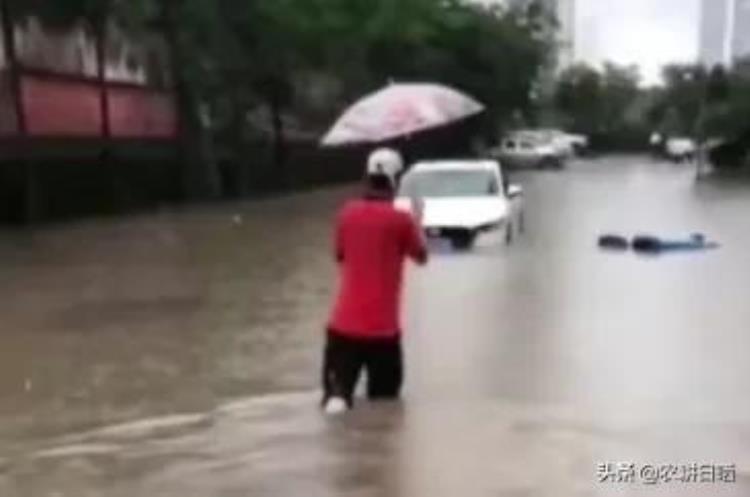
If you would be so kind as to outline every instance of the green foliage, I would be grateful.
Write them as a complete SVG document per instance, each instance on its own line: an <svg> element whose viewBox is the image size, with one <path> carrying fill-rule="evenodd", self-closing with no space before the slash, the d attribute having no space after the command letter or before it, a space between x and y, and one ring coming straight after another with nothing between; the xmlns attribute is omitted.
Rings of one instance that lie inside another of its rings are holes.
<svg viewBox="0 0 750 497"><path fill-rule="evenodd" d="M138 26L146 19L153 18L157 0L14 0L8 0L10 4L10 9L15 16L20 18L34 16L40 18L49 26L64 28L72 26L82 21L92 27L101 24L107 20L116 20L122 24L132 28Z"/></svg>
<svg viewBox="0 0 750 497"><path fill-rule="evenodd" d="M705 102L708 74L705 68L699 65L667 65L662 72L665 85L650 114L652 124L664 134L673 135L692 136L695 132L697 124Z"/></svg>
<svg viewBox="0 0 750 497"><path fill-rule="evenodd" d="M486 127L491 132L514 115L530 112L534 104L530 95L551 50L553 24L544 11L508 12L498 7L488 7L468 0L17 0L22 15L35 15L54 25L70 25L81 20L94 27L106 18L137 35L141 30L159 27L168 41L185 129L199 133L199 108L210 109L216 132L231 139L236 155L240 155L248 113L260 106L269 108L276 142L283 146L283 113L293 113L304 105L297 90L305 74L320 74L338 83L339 94L328 103L331 119L351 101L392 81L431 81L451 85L474 96L488 107Z"/></svg>
<svg viewBox="0 0 750 497"><path fill-rule="evenodd" d="M589 134L600 131L602 110L604 105L603 98L603 79L601 73L592 67L582 64L571 67L560 76L557 86L555 97L555 103L557 110L567 117L572 129L578 132Z"/></svg>
<svg viewBox="0 0 750 497"><path fill-rule="evenodd" d="M640 77L637 68L632 66L620 66L607 62L601 71L584 64L573 66L561 74L558 81L555 96L555 106L569 124L570 128L578 132L589 134L603 133L608 134L617 133L623 129L637 124L630 119L632 108L640 95L639 84Z"/></svg>
<svg viewBox="0 0 750 497"><path fill-rule="evenodd" d="M665 68L664 73L665 86L661 89L650 114L651 121L656 127L666 134L694 136L702 140L713 136L731 138L744 132L748 129L747 118L750 113L750 74L743 63L739 63L730 72L720 66L709 70L699 65L672 65Z"/></svg>
<svg viewBox="0 0 750 497"><path fill-rule="evenodd" d="M614 132L622 128L636 123L629 122L633 106L639 95L640 75L637 66L620 66L606 62L603 73L603 124L606 132Z"/></svg>
<svg viewBox="0 0 750 497"><path fill-rule="evenodd" d="M180 69L200 86L205 99L240 93L272 101L284 107L292 105L294 83L299 73L309 70L334 74L343 84L350 99L393 80L432 80L454 85L476 96L490 108L493 118L505 119L514 111L529 108L529 93L550 48L538 35L544 13L530 9L522 15L458 0L66 0L16 0L25 15L37 15L54 24L69 24L81 19L90 21L109 17L134 30L158 21L165 25L165 12L169 12L176 40L190 56L179 62L190 66Z"/></svg>
<svg viewBox="0 0 750 497"><path fill-rule="evenodd" d="M750 128L750 123L747 118L750 114L750 74L745 71L742 66L738 66L732 71L726 74L726 81L717 84L722 85L722 90L718 92L714 86L713 93L709 93L709 102L705 118L705 133L709 136L715 136L732 139L747 133Z"/></svg>
<svg viewBox="0 0 750 497"><path fill-rule="evenodd" d="M712 69L708 76L707 89L707 98L709 102L721 102L727 99L730 94L730 85L731 85L728 74L724 67L720 66L717 66Z"/></svg>

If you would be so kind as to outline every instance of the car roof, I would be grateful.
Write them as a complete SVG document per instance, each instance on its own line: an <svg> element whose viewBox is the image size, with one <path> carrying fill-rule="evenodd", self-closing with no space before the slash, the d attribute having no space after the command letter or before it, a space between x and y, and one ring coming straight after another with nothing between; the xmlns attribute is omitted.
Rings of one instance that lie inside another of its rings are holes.
<svg viewBox="0 0 750 497"><path fill-rule="evenodd" d="M543 145L548 144L550 140L541 135L529 134L517 134L512 136L506 137L503 141L503 143L514 142L518 142L529 143L535 146Z"/></svg>
<svg viewBox="0 0 750 497"><path fill-rule="evenodd" d="M441 171L487 171L491 172L498 171L500 167L499 163L493 160L473 159L467 159L465 160L451 160L425 161L419 162L412 166L411 171L416 172Z"/></svg>

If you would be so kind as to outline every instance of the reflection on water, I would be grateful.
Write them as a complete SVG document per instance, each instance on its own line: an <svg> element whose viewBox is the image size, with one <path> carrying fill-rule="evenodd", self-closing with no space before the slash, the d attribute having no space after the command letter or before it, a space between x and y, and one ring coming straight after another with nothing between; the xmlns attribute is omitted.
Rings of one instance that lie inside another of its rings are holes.
<svg viewBox="0 0 750 497"><path fill-rule="evenodd" d="M344 192L334 192L204 211L161 215L120 221L91 222L30 233L6 233L0 251L4 278L0 290L0 310L4 342L0 364L0 440L34 437L155 414L210 408L225 397L310 386L310 367L317 358L317 347L334 281L333 265L328 258L329 216ZM242 214L242 224L234 222L237 212Z"/></svg>
<svg viewBox="0 0 750 497"><path fill-rule="evenodd" d="M326 420L315 409L321 332L336 279L328 248L332 213L349 191L334 190L257 203L80 224L25 233L4 233L0 242L2 346L0 350L0 495L17 496L376 496L403 497L477 495L528 496L697 495L746 496L750 491L750 373L749 349L750 241L750 187L740 182L709 181L696 185L690 169L632 158L616 158L577 164L568 171L520 174L527 195L529 232L509 249L489 242L470 254L437 253L430 268L410 271L407 288L407 398L401 405L360 405L354 414ZM644 464L738 464L738 483L704 487L669 485L654 488L596 485L596 464L622 461ZM597 250L596 239L603 232L684 236L697 230L722 243L721 251L649 258Z"/></svg>

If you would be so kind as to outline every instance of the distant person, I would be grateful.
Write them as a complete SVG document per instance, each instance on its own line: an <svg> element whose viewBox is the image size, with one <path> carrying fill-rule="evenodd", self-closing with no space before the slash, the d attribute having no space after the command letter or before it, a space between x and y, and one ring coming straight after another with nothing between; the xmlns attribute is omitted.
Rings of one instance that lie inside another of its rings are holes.
<svg viewBox="0 0 750 497"><path fill-rule="evenodd" d="M426 264L428 255L421 227L423 205L421 201L414 201L414 215L397 210L393 202L397 185L397 178L404 168L404 162L400 154L390 149L379 149L369 157L366 174L366 189L364 197L347 202L338 216L335 237L335 253L340 272L340 286L338 296L329 323L323 370L323 406L327 413L335 414L352 408L355 388L362 370L366 368L368 380L368 397L372 400L391 400L399 397L403 379L401 336L402 330L399 317L404 264L408 258L421 265Z"/></svg>

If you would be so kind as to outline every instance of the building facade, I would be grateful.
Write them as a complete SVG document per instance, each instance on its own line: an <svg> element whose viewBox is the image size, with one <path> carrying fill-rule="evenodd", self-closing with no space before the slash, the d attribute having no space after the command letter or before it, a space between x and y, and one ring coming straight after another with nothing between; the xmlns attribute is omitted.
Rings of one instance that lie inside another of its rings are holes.
<svg viewBox="0 0 750 497"><path fill-rule="evenodd" d="M576 58L576 0L508 0L507 4L512 8L526 9L535 4L541 5L547 13L555 22L554 33L557 47L556 60L553 65L558 72L572 65Z"/></svg>
<svg viewBox="0 0 750 497"><path fill-rule="evenodd" d="M46 27L34 17L2 23L3 35L0 39L0 118L0 141L22 138L131 139L173 139L176 135L176 110L168 79L168 63L163 43L150 42L151 37L145 34L139 41L128 39L115 25L109 28L102 44L104 52L100 65L96 40L91 32L82 24L64 29ZM5 40L15 41L5 46Z"/></svg>
<svg viewBox="0 0 750 497"><path fill-rule="evenodd" d="M750 0L735 0L734 26L732 48L733 61L745 58L750 57Z"/></svg>
<svg viewBox="0 0 750 497"><path fill-rule="evenodd" d="M563 69L571 66L574 62L576 58L576 5L575 0L557 0L556 11L559 24L560 22L559 41L558 68Z"/></svg>
<svg viewBox="0 0 750 497"><path fill-rule="evenodd" d="M750 0L702 0L702 9L700 39L700 62L708 66L718 65L731 66L739 59L750 57Z"/></svg>

